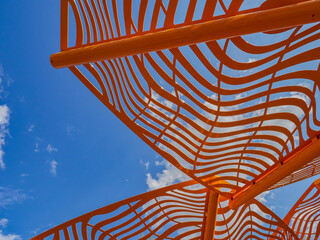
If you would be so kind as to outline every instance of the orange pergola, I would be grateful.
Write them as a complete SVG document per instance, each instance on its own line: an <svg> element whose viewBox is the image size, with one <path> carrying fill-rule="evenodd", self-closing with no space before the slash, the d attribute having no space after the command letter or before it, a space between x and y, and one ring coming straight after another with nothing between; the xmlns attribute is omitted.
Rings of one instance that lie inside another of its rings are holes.
<svg viewBox="0 0 320 240"><path fill-rule="evenodd" d="M158 153L193 180L128 199L84 215L59 226L35 238L42 239L53 234L56 240L61 235L70 240L68 228L76 239L128 239L132 238L151 239L276 239L318 239L318 233L313 233L319 221L309 218L293 217L297 212L291 210L283 221L254 198L264 191L284 186L319 174L320 136L319 88L320 70L319 66L320 54L320 0L208 0L204 1L190 0L61 0L61 52L52 55L50 59L53 67L58 68L68 67L95 96L136 134ZM127 208L111 217L106 216L123 207ZM300 222L290 228L290 219ZM97 216L101 217L99 221L90 222ZM306 211L317 208L311 204ZM81 234L76 231L81 227Z"/></svg>
<svg viewBox="0 0 320 240"><path fill-rule="evenodd" d="M295 233L290 229L286 223L261 203L254 199L249 201L245 204L235 210L230 209L226 200L219 201L217 196L193 180L187 182L181 183L139 195L96 210L64 223L56 227L33 238L34 240L50 238L51 239L214 239L262 239L299 239Z"/></svg>

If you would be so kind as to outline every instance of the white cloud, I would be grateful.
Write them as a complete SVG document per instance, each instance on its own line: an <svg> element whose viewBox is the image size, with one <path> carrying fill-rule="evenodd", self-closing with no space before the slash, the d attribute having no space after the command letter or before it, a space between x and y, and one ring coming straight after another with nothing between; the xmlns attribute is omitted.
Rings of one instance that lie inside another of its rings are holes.
<svg viewBox="0 0 320 240"><path fill-rule="evenodd" d="M49 144L48 144L47 148L46 148L49 153L53 152L57 152L58 150L58 149Z"/></svg>
<svg viewBox="0 0 320 240"><path fill-rule="evenodd" d="M8 132L8 128L10 115L10 111L7 105L0 105L0 168L4 169L5 168L5 164L3 158L4 154L3 147L5 144L5 138Z"/></svg>
<svg viewBox="0 0 320 240"><path fill-rule="evenodd" d="M257 200L260 202L265 204L266 202L267 204L267 197L270 193L270 191L266 191L262 193L257 196L256 199Z"/></svg>
<svg viewBox="0 0 320 240"><path fill-rule="evenodd" d="M50 172L54 177L57 173L57 170L56 170L58 163L57 161L53 160L50 162Z"/></svg>
<svg viewBox="0 0 320 240"><path fill-rule="evenodd" d="M68 137L69 136L71 136L74 131L75 130L73 126L69 125L67 125L66 129Z"/></svg>
<svg viewBox="0 0 320 240"><path fill-rule="evenodd" d="M155 178L152 177L150 173L147 173L147 178L146 182L148 186L148 190L152 190L168 186L173 184L179 182L190 180L190 178L171 164L165 160L162 161L164 162L158 162L157 160L156 164L157 166L162 165L166 166L165 167L161 173L157 173Z"/></svg>
<svg viewBox="0 0 320 240"><path fill-rule="evenodd" d="M39 143L36 142L35 145L35 149L34 150L35 152L39 152L40 151L39 147Z"/></svg>
<svg viewBox="0 0 320 240"><path fill-rule="evenodd" d="M9 109L7 105L0 105L0 124L1 126L5 125L9 123Z"/></svg>
<svg viewBox="0 0 320 240"><path fill-rule="evenodd" d="M257 60L254 58L249 58L247 62L248 63L256 62Z"/></svg>
<svg viewBox="0 0 320 240"><path fill-rule="evenodd" d="M0 226L4 228L6 227L8 223L8 219L4 218L0 219Z"/></svg>
<svg viewBox="0 0 320 240"><path fill-rule="evenodd" d="M25 199L27 198L27 195L21 192L21 190L17 189L6 188L4 187L0 187L0 207L6 207L9 205L15 204L16 203L20 203Z"/></svg>
<svg viewBox="0 0 320 240"><path fill-rule="evenodd" d="M1 229L0 232L0 240L21 240L22 238L21 239L20 235L13 234L9 234L5 235L2 231Z"/></svg>
<svg viewBox="0 0 320 240"><path fill-rule="evenodd" d="M39 231L40 233L41 228L37 228L31 231L32 235L35 235L33 236L38 235Z"/></svg>
<svg viewBox="0 0 320 240"><path fill-rule="evenodd" d="M2 65L0 63L0 77L4 76L4 70Z"/></svg>
<svg viewBox="0 0 320 240"><path fill-rule="evenodd" d="M140 159L139 163L144 166L146 171L149 169L150 162L149 161L145 162L141 160Z"/></svg>
<svg viewBox="0 0 320 240"><path fill-rule="evenodd" d="M151 162L147 162L143 165L145 165L146 170L148 170L150 163Z"/></svg>
<svg viewBox="0 0 320 240"><path fill-rule="evenodd" d="M33 132L35 126L36 125L32 124L28 127L27 131L29 132Z"/></svg>

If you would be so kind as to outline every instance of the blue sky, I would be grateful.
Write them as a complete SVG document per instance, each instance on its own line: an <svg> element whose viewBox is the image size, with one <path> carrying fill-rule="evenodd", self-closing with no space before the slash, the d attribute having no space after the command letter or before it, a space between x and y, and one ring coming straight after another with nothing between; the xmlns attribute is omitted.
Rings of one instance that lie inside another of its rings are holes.
<svg viewBox="0 0 320 240"><path fill-rule="evenodd" d="M66 69L57 70L50 66L49 58L51 54L59 51L59 15L60 1L55 0L11 1L1 0L0 5L0 80L0 149L5 153L0 160L5 165L0 170L0 240L28 239L35 235L60 223L100 207L143 192L150 188L170 183L167 178L168 174L176 174L176 170L162 162L161 158L135 135L110 112ZM269 193L267 197L267 205L273 207L275 212L282 217L315 178ZM172 181L184 178L177 175ZM164 168L168 171L161 174Z"/></svg>

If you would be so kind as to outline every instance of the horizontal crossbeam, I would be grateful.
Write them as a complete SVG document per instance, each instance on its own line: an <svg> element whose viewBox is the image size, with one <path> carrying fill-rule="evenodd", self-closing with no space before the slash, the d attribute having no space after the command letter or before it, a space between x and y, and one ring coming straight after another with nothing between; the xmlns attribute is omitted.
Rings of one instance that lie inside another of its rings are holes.
<svg viewBox="0 0 320 240"><path fill-rule="evenodd" d="M51 55L51 63L53 67L58 68L73 66L105 60L139 54L166 49L174 48L182 46L245 35L250 34L288 28L301 25L320 21L320 0L312 0L277 8L245 14L241 14L223 19L209 21L202 23L180 27L140 35L107 42L98 43L88 46L81 47L64 51Z"/></svg>

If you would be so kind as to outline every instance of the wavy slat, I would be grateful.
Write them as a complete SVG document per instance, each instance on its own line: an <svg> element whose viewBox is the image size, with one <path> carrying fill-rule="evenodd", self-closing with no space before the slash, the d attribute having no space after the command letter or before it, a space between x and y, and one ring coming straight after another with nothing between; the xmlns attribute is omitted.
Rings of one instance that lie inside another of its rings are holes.
<svg viewBox="0 0 320 240"><path fill-rule="evenodd" d="M165 239L203 239L204 229L208 209L208 204L209 190L194 181L189 181L153 191L118 202L96 210L71 220L55 227L33 238L33 240L48 239L53 238L58 240L63 239ZM235 210L231 210L227 205L227 199L221 199L218 205L219 206L216 220L216 229L214 239L235 239L239 240L250 239L297 239L292 230L279 218L271 211L262 204L255 200L251 201ZM211 229L214 226L207 226Z"/></svg>
<svg viewBox="0 0 320 240"><path fill-rule="evenodd" d="M70 68L101 101L131 129L150 146L174 165L205 186L212 188L214 184L203 181L216 174L231 184L228 188L212 190L225 195L232 189L234 194L243 189L288 157L294 154L319 134L320 125L318 109L320 104L317 98L319 93L318 78L320 24L311 24L278 31L259 33L154 52L103 61ZM84 28L83 35L87 34L87 42L83 42L83 46L122 39L182 26L197 24L210 20L226 18L238 14L249 13L299 2L301 0L280 2L272 0L265 1L258 7L248 0L231 1L230 5L222 1L209 1L203 2L174 0L166 1L141 1L137 2L108 0L73 0L79 8L72 8L84 23L76 22L77 27L80 23ZM308 159L309 163L275 185L271 189L283 186L315 175L319 171L311 171L311 166L318 165L318 159Z"/></svg>
<svg viewBox="0 0 320 240"><path fill-rule="evenodd" d="M288 213L284 219L285 222L287 222L300 239L309 240L315 240L320 238L320 194L319 179L310 185L310 186L300 198Z"/></svg>
<svg viewBox="0 0 320 240"><path fill-rule="evenodd" d="M221 202L217 218L221 221L217 221L215 235L214 239L219 239L223 240L232 239L299 239L293 231L276 215L261 203L256 200L252 200L237 209L232 210L227 206L227 202Z"/></svg>

